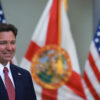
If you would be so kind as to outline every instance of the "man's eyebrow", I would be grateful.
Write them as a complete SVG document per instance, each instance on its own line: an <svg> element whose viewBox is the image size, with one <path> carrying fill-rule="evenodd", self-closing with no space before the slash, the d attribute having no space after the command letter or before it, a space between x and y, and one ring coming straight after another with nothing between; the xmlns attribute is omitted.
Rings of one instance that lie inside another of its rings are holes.
<svg viewBox="0 0 100 100"><path fill-rule="evenodd" d="M9 42L7 40L0 40L0 42ZM10 42L16 42L16 40L11 40Z"/></svg>

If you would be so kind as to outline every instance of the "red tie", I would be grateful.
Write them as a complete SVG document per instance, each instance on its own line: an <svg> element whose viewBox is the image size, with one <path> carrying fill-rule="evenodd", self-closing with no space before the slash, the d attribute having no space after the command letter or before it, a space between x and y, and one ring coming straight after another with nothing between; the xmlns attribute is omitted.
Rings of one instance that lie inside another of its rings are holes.
<svg viewBox="0 0 100 100"><path fill-rule="evenodd" d="M6 89L8 94L9 100L15 100L15 89L8 75L8 68L6 67L4 67L4 71L3 69L5 77L5 83Z"/></svg>

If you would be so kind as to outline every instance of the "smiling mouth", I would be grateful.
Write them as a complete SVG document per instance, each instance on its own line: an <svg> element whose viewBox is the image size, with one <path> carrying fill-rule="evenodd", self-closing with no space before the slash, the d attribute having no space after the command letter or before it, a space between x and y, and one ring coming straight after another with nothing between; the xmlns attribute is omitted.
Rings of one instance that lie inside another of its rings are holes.
<svg viewBox="0 0 100 100"><path fill-rule="evenodd" d="M14 54L12 53L4 53L4 56L9 57L10 57Z"/></svg>

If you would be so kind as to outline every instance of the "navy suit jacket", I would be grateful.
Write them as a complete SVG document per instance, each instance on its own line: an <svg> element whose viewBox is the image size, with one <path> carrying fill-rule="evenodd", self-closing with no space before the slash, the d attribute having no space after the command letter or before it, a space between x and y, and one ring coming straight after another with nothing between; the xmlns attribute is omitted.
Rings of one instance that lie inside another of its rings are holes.
<svg viewBox="0 0 100 100"><path fill-rule="evenodd" d="M21 68L16 66L17 65L10 64L10 67L11 71L15 86L16 98L15 100L36 100L36 96L33 85L31 76L29 72ZM0 100L9 100L8 97L6 89L2 80L0 76Z"/></svg>

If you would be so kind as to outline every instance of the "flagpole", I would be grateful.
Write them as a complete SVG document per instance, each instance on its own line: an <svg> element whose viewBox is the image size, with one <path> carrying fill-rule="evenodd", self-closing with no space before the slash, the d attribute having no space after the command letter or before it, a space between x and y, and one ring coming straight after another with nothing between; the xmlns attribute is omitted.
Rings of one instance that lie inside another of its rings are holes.
<svg viewBox="0 0 100 100"><path fill-rule="evenodd" d="M61 0L58 0L58 35L59 41L58 42L60 48L61 46Z"/></svg>

